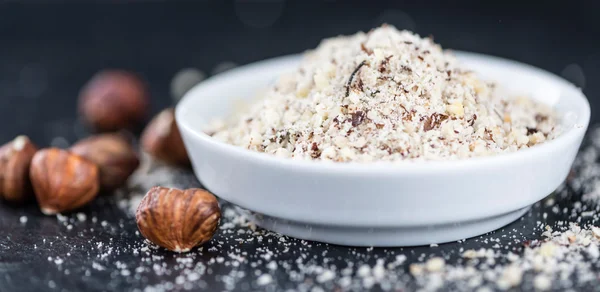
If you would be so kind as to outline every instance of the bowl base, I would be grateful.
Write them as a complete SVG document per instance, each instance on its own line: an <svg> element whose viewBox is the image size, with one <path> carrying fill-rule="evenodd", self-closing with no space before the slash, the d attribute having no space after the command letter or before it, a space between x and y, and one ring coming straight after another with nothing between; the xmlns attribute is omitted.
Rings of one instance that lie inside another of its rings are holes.
<svg viewBox="0 0 600 292"><path fill-rule="evenodd" d="M496 230L518 219L530 209L529 206L522 209L501 215L472 221L441 225L410 227L355 227L318 225L301 223L250 212L245 212L249 219L261 227L273 231L295 238L348 246L379 247L419 246L421 245L438 244L470 238Z"/></svg>

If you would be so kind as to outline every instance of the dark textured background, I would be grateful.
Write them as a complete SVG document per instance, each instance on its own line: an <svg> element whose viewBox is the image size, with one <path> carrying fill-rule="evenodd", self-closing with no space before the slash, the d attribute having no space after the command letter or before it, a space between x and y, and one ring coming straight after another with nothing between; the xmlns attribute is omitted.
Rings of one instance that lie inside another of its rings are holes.
<svg viewBox="0 0 600 292"><path fill-rule="evenodd" d="M600 19L597 15L600 5L597 1L443 1L318 1L8 1L0 1L0 132L0 142L8 141L18 134L29 134L39 145L46 146L57 136L72 143L86 132L76 121L75 104L78 90L96 71L110 66L138 71L148 82L151 89L154 112L170 104L169 85L174 74L182 68L193 67L209 74L219 63L232 62L243 64L280 55L300 52L316 46L321 38L369 29L384 22L416 31L422 35L432 34L444 47L490 54L525 62L564 76L583 88L592 105L592 124L598 120L600 85ZM30 252L31 244L39 237L56 238L58 248L66 249L69 245L68 235L54 218L43 218L33 205L23 210L1 206L0 211L0 285L0 291L24 290L39 291L47 288L48 279L56 279L58 290L79 290L130 289L161 280L152 278L136 282L113 282L108 272L95 277L66 276L44 258L53 254L52 249ZM87 210L117 226L124 221L127 229L135 230L133 223L119 218L119 212L97 203ZM101 233L84 235L78 242L113 237L125 244L137 237L129 233ZM73 259L74 264L90 265L83 248ZM22 214L30 217L27 230L16 223ZM535 213L526 220L516 224L532 225L540 213ZM334 246L333 253L348 257L348 251ZM293 287L282 275L281 287ZM220 290L221 286L207 278L209 286ZM122 261L136 262L132 257Z"/></svg>
<svg viewBox="0 0 600 292"><path fill-rule="evenodd" d="M73 122L77 92L82 85L97 70L108 67L130 68L143 75L151 86L155 111L169 104L169 81L177 71L186 67L194 67L209 73L219 63L229 61L241 64L289 53L296 53L316 46L323 37L366 30L385 22L426 35L432 34L444 47L496 55L531 64L558 74L564 74L582 87L593 104L593 113L597 112L600 83L596 81L600 76L600 18L596 15L600 8L600 2L595 1L477 1L329 1L144 1L57 1L10 1L0 5L0 124L4 125L0 135L0 142L24 132L40 138L45 143L58 135L74 140L73 130L61 126ZM599 120L593 114L592 121Z"/></svg>

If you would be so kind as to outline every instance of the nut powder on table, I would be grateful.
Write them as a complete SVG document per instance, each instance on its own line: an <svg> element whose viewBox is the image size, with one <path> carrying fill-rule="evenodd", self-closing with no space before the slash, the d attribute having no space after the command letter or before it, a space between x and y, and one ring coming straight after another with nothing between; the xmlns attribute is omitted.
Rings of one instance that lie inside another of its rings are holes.
<svg viewBox="0 0 600 292"><path fill-rule="evenodd" d="M298 159L328 160L342 162L395 161L409 159L434 160L467 158L515 151L538 144L555 137L558 133L557 118L551 109L528 98L504 94L492 83L481 81L474 72L462 67L450 52L445 51L430 38L422 38L408 31L399 31L393 27L385 25L367 33L360 32L354 35L326 39L314 50L306 53L296 73L282 76L275 85L269 88L262 98L228 119L212 121L206 132L221 141L256 151Z"/></svg>

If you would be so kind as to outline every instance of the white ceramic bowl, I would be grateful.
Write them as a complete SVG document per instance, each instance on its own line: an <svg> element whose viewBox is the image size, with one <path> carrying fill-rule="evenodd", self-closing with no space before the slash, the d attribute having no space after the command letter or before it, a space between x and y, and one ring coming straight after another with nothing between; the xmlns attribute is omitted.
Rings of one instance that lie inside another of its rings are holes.
<svg viewBox="0 0 600 292"><path fill-rule="evenodd" d="M300 60L298 56L287 56L259 62L238 68L216 76L198 85L188 92L177 107L176 118L191 159L196 176L206 188L222 198L248 210L258 225L293 237L338 244L361 246L406 246L448 242L476 236L499 228L522 216L531 205L553 192L566 177L578 150L589 122L590 110L589 105L581 90L559 77L531 66L499 58L469 53L456 52L459 59L486 79L496 80L504 88L528 95L555 108L561 114L563 133L555 140L521 151L496 156L455 161L439 161L357 164L345 164L285 159L218 142L201 131L211 119L229 114L236 100L252 98L282 73L294 70Z"/></svg>

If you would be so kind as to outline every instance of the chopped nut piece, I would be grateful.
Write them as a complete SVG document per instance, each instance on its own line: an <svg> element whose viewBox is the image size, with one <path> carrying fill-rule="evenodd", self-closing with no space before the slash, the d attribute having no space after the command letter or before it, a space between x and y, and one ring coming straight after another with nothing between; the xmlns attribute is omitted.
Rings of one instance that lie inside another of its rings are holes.
<svg viewBox="0 0 600 292"><path fill-rule="evenodd" d="M552 284L550 279L547 276L543 275L537 275L534 279L534 288L541 291L545 291L550 289Z"/></svg>
<svg viewBox="0 0 600 292"><path fill-rule="evenodd" d="M294 74L283 77L266 91L264 98L224 122L214 122L204 130L217 140L255 151L281 155L280 148L288 149L290 154L283 157L344 162L394 161L412 159L436 160L445 159L460 159L511 152L553 139L560 131L555 113L548 106L529 100L506 96L491 83L485 81L459 63L453 55L430 40L388 25L363 33L323 40L317 49L306 53L305 57ZM293 139L280 140L272 138L279 132L295 133ZM321 151L320 155L311 149L312 142L317 142ZM528 134L528 127L539 132ZM339 137L343 137L347 142L339 143Z"/></svg>
<svg viewBox="0 0 600 292"><path fill-rule="evenodd" d="M429 272L438 272L444 269L445 263L444 259L439 257L435 257L430 259L426 262L425 267Z"/></svg>
<svg viewBox="0 0 600 292"><path fill-rule="evenodd" d="M542 244L540 249L539 252L542 256L547 257L552 257L557 247L554 243L549 241Z"/></svg>
<svg viewBox="0 0 600 292"><path fill-rule="evenodd" d="M600 239L600 228L598 227L592 226L591 229L594 236L595 237L599 239Z"/></svg>
<svg viewBox="0 0 600 292"><path fill-rule="evenodd" d="M413 276L417 276L422 275L425 270L422 264L411 264L409 267L409 271Z"/></svg>
<svg viewBox="0 0 600 292"><path fill-rule="evenodd" d="M448 105L446 109L448 113L454 116L459 117L463 117L464 115L464 108L462 104L460 103L454 103L449 105Z"/></svg>
<svg viewBox="0 0 600 292"><path fill-rule="evenodd" d="M362 111L358 111L354 113L353 112L351 122L352 120L352 126L356 127L357 126L361 124L364 119L365 115L366 114Z"/></svg>
<svg viewBox="0 0 600 292"><path fill-rule="evenodd" d="M506 268L505 269L497 283L500 289L507 289L518 286L520 283L521 285L523 271L522 270L522 269L515 265L511 265Z"/></svg>

